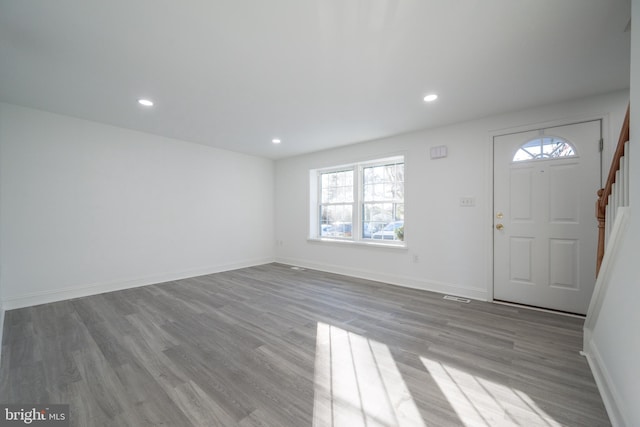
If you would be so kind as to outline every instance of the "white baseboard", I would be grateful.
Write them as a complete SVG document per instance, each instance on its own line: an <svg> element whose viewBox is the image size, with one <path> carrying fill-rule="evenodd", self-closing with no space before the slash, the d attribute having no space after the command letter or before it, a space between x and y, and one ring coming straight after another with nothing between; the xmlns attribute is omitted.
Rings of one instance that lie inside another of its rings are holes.
<svg viewBox="0 0 640 427"><path fill-rule="evenodd" d="M454 284L434 281L421 280L406 276L390 275L342 266L327 264L291 258L276 257L276 262L292 265L333 273L340 274L363 279L377 281L399 286L464 297L484 301L488 301L488 293L486 289L478 288L469 288Z"/></svg>
<svg viewBox="0 0 640 427"><path fill-rule="evenodd" d="M2 301L3 309L9 310L65 300L143 286L222 272L242 268L265 264L273 262L273 258L264 258L260 259L247 260L236 263L213 266L205 268L180 272L167 273L158 275L113 281L114 282L96 283L78 287L73 287L48 291L37 292L6 298Z"/></svg>
<svg viewBox="0 0 640 427"><path fill-rule="evenodd" d="M625 427L630 426L624 418L625 411L619 405L622 401L609 374L597 348L594 342L590 341L588 347L584 352L601 396L613 427Z"/></svg>

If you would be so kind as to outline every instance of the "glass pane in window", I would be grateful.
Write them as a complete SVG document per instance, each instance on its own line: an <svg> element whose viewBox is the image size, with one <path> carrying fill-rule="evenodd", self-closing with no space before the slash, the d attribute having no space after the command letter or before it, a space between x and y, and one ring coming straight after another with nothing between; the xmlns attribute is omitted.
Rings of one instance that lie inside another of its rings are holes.
<svg viewBox="0 0 640 427"><path fill-rule="evenodd" d="M321 175L321 203L336 203L353 202L353 170L346 171L325 173Z"/></svg>
<svg viewBox="0 0 640 427"><path fill-rule="evenodd" d="M370 238L373 240L389 240L393 241L404 240L404 220L399 220L397 221L393 221L386 224L381 228L374 232L372 232Z"/></svg>
<svg viewBox="0 0 640 427"><path fill-rule="evenodd" d="M364 239L399 240L403 240L403 235L397 230L404 226L404 204L388 203L365 203L363 206L363 214L362 235Z"/></svg>
<svg viewBox="0 0 640 427"><path fill-rule="evenodd" d="M394 200L399 201L404 201L404 163L396 163L386 165L367 167L363 169L363 201L390 201Z"/></svg>
<svg viewBox="0 0 640 427"><path fill-rule="evenodd" d="M374 188L374 193L373 200L385 200L384 197L384 184L377 184L373 186Z"/></svg>
<svg viewBox="0 0 640 427"><path fill-rule="evenodd" d="M404 182L397 182L394 186L394 200L400 201L404 201Z"/></svg>
<svg viewBox="0 0 640 427"><path fill-rule="evenodd" d="M352 237L352 205L328 205L320 207L320 236L325 237Z"/></svg>
<svg viewBox="0 0 640 427"><path fill-rule="evenodd" d="M365 184L364 187L364 193L363 197L364 201L371 201L375 200L375 196L374 185L370 184Z"/></svg>
<svg viewBox="0 0 640 427"><path fill-rule="evenodd" d="M531 140L522 145L515 154L513 158L514 162L533 160L547 159L569 157L575 156L576 154L574 147L567 141L561 138L555 137L549 137L545 136Z"/></svg>
<svg viewBox="0 0 640 427"><path fill-rule="evenodd" d="M366 184L371 183L372 181L373 173L372 168L364 168L363 171L363 183Z"/></svg>
<svg viewBox="0 0 640 427"><path fill-rule="evenodd" d="M396 165L396 180L400 182L404 182L404 171L405 167L404 163L401 163Z"/></svg>

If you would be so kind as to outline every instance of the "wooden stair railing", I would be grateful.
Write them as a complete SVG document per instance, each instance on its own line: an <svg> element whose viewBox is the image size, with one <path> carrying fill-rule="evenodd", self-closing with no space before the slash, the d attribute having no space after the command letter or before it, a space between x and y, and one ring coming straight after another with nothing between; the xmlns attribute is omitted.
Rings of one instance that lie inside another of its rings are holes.
<svg viewBox="0 0 640 427"><path fill-rule="evenodd" d="M598 221L598 242L597 253L596 276L598 275L605 251L607 214L609 201L612 195L615 183L618 178L622 160L625 153L625 148L629 140L629 131L630 107L628 106L615 153L613 157L610 169L605 186L597 192L598 198L596 205L596 214Z"/></svg>

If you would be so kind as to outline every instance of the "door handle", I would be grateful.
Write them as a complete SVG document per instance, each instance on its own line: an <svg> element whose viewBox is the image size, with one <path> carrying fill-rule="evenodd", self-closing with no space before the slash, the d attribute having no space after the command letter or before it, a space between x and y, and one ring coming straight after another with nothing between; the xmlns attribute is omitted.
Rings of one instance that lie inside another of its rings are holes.
<svg viewBox="0 0 640 427"><path fill-rule="evenodd" d="M500 223L496 224L495 228L498 230L502 230L504 229L504 225Z"/></svg>

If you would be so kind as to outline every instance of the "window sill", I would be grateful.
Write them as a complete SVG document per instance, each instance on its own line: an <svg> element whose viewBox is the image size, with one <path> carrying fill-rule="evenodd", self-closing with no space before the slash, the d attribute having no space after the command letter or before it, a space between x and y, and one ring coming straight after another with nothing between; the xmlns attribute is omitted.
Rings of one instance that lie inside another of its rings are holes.
<svg viewBox="0 0 640 427"><path fill-rule="evenodd" d="M341 246L353 246L388 249L395 250L408 250L406 243L399 243L359 241L325 238L320 238L308 237L307 241L314 244L333 244Z"/></svg>

